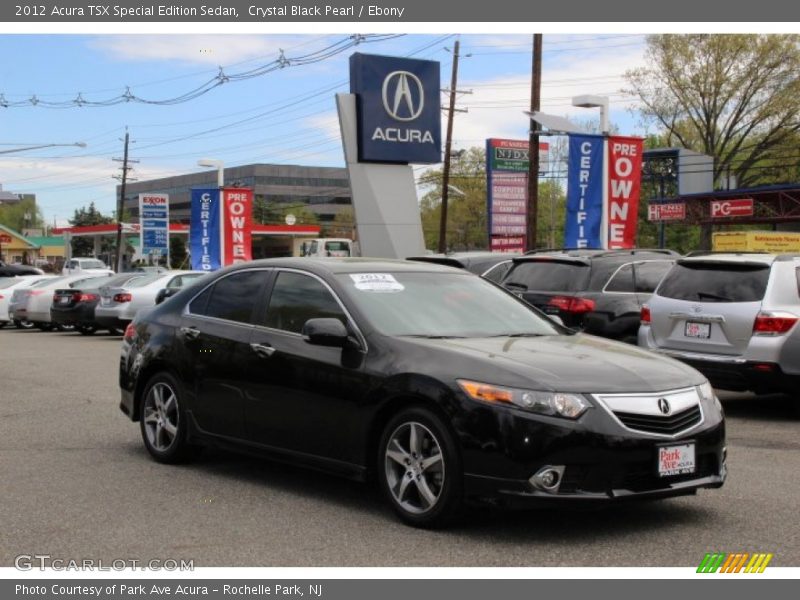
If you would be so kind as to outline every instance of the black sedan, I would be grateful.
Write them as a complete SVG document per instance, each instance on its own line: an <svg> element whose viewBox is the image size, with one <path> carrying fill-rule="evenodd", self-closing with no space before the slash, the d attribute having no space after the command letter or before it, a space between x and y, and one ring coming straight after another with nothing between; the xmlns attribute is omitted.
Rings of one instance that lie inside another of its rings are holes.
<svg viewBox="0 0 800 600"><path fill-rule="evenodd" d="M145 447L158 462L171 463L186 460L204 443L234 448L359 479L376 477L391 505L404 521L415 526L441 526L466 503L521 505L552 502L609 503L620 499L685 495L705 487L721 487L725 478L725 429L721 406L703 375L683 364L627 345L564 329L512 294L462 270L416 262L340 259L287 258L256 261L224 269L186 288L167 302L140 313L125 332L120 363L121 410L140 425Z"/></svg>
<svg viewBox="0 0 800 600"><path fill-rule="evenodd" d="M107 286L122 286L134 279L142 277L147 273L123 273L118 275L106 276L101 276L81 282L79 286L62 288L55 290L50 311L52 323L62 326L72 326L83 335L92 335L98 330L103 328L95 319L95 309L100 300L100 287ZM121 333L123 329L108 328L110 333L115 334Z"/></svg>

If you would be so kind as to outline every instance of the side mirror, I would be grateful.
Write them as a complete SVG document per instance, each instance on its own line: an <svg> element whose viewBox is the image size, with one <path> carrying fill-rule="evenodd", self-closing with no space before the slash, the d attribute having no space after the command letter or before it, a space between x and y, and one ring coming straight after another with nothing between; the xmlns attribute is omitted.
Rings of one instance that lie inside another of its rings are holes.
<svg viewBox="0 0 800 600"><path fill-rule="evenodd" d="M566 327L561 317L557 315L548 315L548 317L559 325L563 327Z"/></svg>
<svg viewBox="0 0 800 600"><path fill-rule="evenodd" d="M349 335L345 326L339 319L333 318L314 318L306 321L302 329L302 335L305 341L311 344L316 345L330 347L344 347L348 344Z"/></svg>
<svg viewBox="0 0 800 600"><path fill-rule="evenodd" d="M161 303L168 298L176 294L181 288L162 288L157 294L155 301L157 305Z"/></svg>

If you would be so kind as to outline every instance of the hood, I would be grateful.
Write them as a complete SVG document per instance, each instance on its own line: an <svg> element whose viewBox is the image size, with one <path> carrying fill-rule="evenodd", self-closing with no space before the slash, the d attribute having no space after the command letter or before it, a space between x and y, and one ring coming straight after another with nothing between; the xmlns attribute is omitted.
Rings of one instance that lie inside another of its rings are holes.
<svg viewBox="0 0 800 600"><path fill-rule="evenodd" d="M538 390L589 393L659 392L704 383L705 377L692 368L680 362L628 344L583 334L533 337L444 339L402 338L426 355L423 360L431 360L442 368L453 371L453 378L473 379L487 383ZM440 369L438 376L444 375Z"/></svg>

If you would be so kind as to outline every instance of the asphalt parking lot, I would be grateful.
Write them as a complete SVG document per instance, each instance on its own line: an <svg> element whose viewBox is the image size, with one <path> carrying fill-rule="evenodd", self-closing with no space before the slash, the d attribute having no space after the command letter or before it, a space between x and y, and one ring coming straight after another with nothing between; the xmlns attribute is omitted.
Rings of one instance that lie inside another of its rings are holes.
<svg viewBox="0 0 800 600"><path fill-rule="evenodd" d="M800 426L790 397L723 395L728 419L729 480L721 490L701 490L697 496L624 506L599 511L473 512L457 527L437 532L414 530L399 523L373 487L312 472L214 451L188 466L170 467L152 462L140 442L139 429L119 412L116 380L120 338L103 335L86 337L73 333L48 333L0 329L0 524L0 566L13 566L15 555L40 553L67 559L192 559L199 566L696 566L707 552L772 552L772 566L800 566L800 529L797 525L797 500L800 496Z"/></svg>

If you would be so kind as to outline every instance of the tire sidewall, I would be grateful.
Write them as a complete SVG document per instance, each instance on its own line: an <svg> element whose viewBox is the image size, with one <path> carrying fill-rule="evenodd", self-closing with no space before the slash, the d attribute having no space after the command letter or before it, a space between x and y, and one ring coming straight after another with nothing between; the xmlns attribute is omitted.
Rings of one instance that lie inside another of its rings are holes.
<svg viewBox="0 0 800 600"><path fill-rule="evenodd" d="M181 384L174 376L167 372L160 372L149 379L146 385L138 407L140 430L143 443L148 452L156 461L169 464L182 462L189 458L190 449L187 442L186 416L184 403L186 398ZM152 389L158 382L168 385L174 392L178 406L178 432L172 445L165 451L161 451L152 446L147 437L144 419L146 400Z"/></svg>
<svg viewBox="0 0 800 600"><path fill-rule="evenodd" d="M377 464L378 482L382 492L401 520L410 525L423 528L436 528L445 525L458 516L462 505L463 473L460 451L448 426L436 413L422 406L415 406L402 411L390 419L384 428L378 448ZM432 510L421 515L408 512L395 500L389 487L385 465L385 450L391 436L401 424L415 422L425 425L436 438L443 455L445 475L441 493L436 505Z"/></svg>

